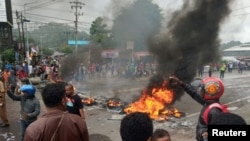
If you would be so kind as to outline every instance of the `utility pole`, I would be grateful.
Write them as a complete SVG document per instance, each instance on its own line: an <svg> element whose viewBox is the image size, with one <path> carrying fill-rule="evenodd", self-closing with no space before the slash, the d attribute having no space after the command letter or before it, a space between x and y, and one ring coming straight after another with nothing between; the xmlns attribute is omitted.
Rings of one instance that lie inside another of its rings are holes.
<svg viewBox="0 0 250 141"><path fill-rule="evenodd" d="M22 56L22 61L26 60L25 59L25 54L26 56L25 51L26 51L25 48L24 32L23 23L24 21L22 13L19 13L17 10L16 13L18 27L19 37L19 44L21 45L21 49L20 49ZM21 28L20 26L21 23Z"/></svg>
<svg viewBox="0 0 250 141"><path fill-rule="evenodd" d="M21 54L22 58L22 60L23 62L25 57L22 55L26 55L22 53L24 53L24 50L22 49L24 49L22 45L22 40L21 36L20 25L21 21L20 16L18 11L16 11L16 20L18 27L18 32L19 36L18 40L19 38L18 43L18 53Z"/></svg>
<svg viewBox="0 0 250 141"><path fill-rule="evenodd" d="M25 51L26 53L27 61L28 65L30 65L30 61L29 52L30 52L29 47L28 34L27 35L28 31L28 28L27 23L25 24L26 28L25 27L26 31L25 29L26 39L26 46L24 47L26 47ZM26 7L29 3L30 4L37 2L36 0L35 2L27 3L24 4L24 17L23 22L31 22L29 21L31 20L27 20L26 17Z"/></svg>
<svg viewBox="0 0 250 141"><path fill-rule="evenodd" d="M79 12L78 13L78 8L81 9L84 4L85 6L85 3L81 2L80 2L77 0L70 2L71 6L71 9L75 9L75 22L74 20L75 24L75 51L77 51L78 45L77 40L78 42L78 34L77 36L78 32L77 29L78 31L78 16L80 16L84 14Z"/></svg>

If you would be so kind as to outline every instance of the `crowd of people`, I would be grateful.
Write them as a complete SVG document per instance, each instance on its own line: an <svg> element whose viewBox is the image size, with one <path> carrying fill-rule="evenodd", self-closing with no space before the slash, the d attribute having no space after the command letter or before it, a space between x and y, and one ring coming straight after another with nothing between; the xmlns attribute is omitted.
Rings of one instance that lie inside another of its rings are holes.
<svg viewBox="0 0 250 141"><path fill-rule="evenodd" d="M46 108L46 112L40 116L41 107L38 99L36 96L36 87L29 81L24 63L19 69L11 67L11 65L6 65L4 71L0 76L0 117L2 122L0 127L4 128L9 126L9 121L7 117L5 95L16 101L20 101L20 125L21 141L59 141L57 140L63 141L74 140L89 141L89 135L84 110L84 106L79 96L75 92L72 84L62 81L52 81L43 88L41 94L43 102ZM182 89L196 101L203 106L198 119L196 131L196 137L197 141L206 141L208 136L208 125L225 125L229 124L246 125L245 120L240 116L229 112L220 101L220 97L224 94L224 85L221 79L211 76L198 80L200 85L194 86L190 83L185 83L175 76L170 76L169 79L174 86L179 89ZM136 112L127 115L120 121L120 134L122 141L171 141L171 134L165 129L155 129L153 125L153 121L147 113ZM49 66L60 66L57 61L51 60ZM56 77L58 70L54 68L53 77ZM20 71L24 71L24 75L18 75ZM42 79L46 79L44 74L40 74ZM43 67L39 66L36 70ZM45 66L44 72L46 72L46 68Z"/></svg>
<svg viewBox="0 0 250 141"><path fill-rule="evenodd" d="M202 66L198 67L197 72L197 76L199 77L203 77L204 75L204 73L208 73L209 78L210 77L212 76L214 72L219 72L219 77L220 79L224 79L225 75L225 73L229 73L229 74L233 72L233 71L237 71L240 74L242 74L244 70L245 71L250 70L250 67L247 62L244 62L240 61L238 62L223 62L220 64L211 64L204 66Z"/></svg>

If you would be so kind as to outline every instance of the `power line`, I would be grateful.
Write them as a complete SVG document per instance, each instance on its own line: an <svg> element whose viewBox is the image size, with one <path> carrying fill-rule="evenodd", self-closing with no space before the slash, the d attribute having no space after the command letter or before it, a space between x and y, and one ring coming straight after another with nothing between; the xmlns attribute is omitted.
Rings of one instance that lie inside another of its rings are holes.
<svg viewBox="0 0 250 141"><path fill-rule="evenodd" d="M27 11L39 8L50 6L59 2L60 1L53 0L50 0L46 1L41 1L44 2L34 6L30 6L27 10L26 8Z"/></svg>
<svg viewBox="0 0 250 141"><path fill-rule="evenodd" d="M67 19L60 18L49 16L42 15L29 13L25 13L28 15L31 15L37 17L39 17L40 20L41 17L55 19L65 21L75 22L75 21ZM78 23L86 24L87 25L91 25L92 23L82 21L78 21Z"/></svg>
<svg viewBox="0 0 250 141"><path fill-rule="evenodd" d="M68 21L72 21L72 20L60 18L49 16L42 15L29 13L27 13L25 14L36 16L42 17L55 19L59 20Z"/></svg>
<svg viewBox="0 0 250 141"><path fill-rule="evenodd" d="M40 9L46 10L47 12L47 10L51 11L60 12L71 13L71 11L70 10L62 9L58 9L47 7L42 7L38 9ZM32 9L28 9L27 11L34 10Z"/></svg>

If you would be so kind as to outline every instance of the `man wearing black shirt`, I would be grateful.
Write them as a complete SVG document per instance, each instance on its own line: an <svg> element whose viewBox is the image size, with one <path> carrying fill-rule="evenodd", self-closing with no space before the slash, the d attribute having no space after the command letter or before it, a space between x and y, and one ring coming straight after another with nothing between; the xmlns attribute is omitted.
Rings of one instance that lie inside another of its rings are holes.
<svg viewBox="0 0 250 141"><path fill-rule="evenodd" d="M84 111L83 108L83 104L80 97L76 94L75 94L73 85L71 84L67 84L65 87L66 94L67 98L67 110L69 113L76 114L85 119Z"/></svg>

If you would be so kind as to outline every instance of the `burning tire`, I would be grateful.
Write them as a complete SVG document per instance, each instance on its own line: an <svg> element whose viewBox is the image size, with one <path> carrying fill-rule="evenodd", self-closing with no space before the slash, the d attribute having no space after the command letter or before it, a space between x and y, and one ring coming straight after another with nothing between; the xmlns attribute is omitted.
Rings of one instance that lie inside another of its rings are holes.
<svg viewBox="0 0 250 141"><path fill-rule="evenodd" d="M126 102L124 102L118 98L109 98L106 102L106 107L109 112L119 113L120 114L124 113L123 111L125 107L127 104L124 103Z"/></svg>

